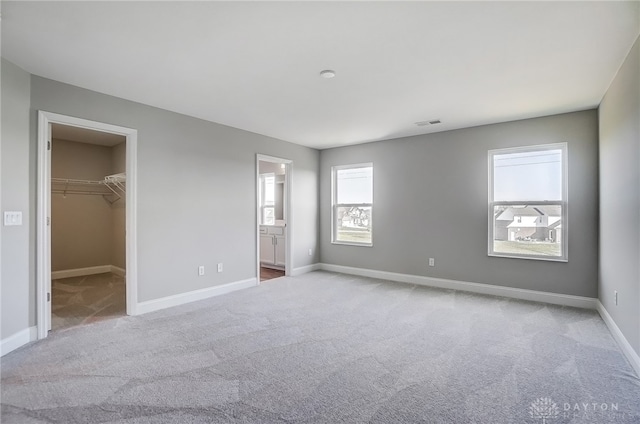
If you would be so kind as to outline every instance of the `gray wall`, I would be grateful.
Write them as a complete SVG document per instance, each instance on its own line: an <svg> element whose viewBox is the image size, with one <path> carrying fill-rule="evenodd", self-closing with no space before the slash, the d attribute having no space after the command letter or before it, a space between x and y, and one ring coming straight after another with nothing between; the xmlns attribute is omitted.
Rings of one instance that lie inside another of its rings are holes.
<svg viewBox="0 0 640 424"><path fill-rule="evenodd" d="M598 187L598 131L596 110L580 112L352 146L321 151L321 259L325 263L401 273L592 297L597 297ZM491 149L550 143L568 142L569 181L569 263L487 257L488 188L487 151ZM331 188L330 166L373 161L374 178L373 247L358 247L331 244L330 234ZM428 257L435 258L435 267L428 267Z"/></svg>
<svg viewBox="0 0 640 424"><path fill-rule="evenodd" d="M256 152L293 160L294 268L318 262L318 257L306 255L309 248L316 250L318 230L317 208L318 170L318 151L278 140L86 90L33 75L31 82L31 113L42 110L138 129L138 297L141 302L199 289L255 277L256 251ZM224 263L224 273L216 273L214 265L219 262ZM199 277L197 271L199 265L206 266L206 276ZM35 163L31 163L31 184L35 183ZM36 144L35 125L32 129L32 145Z"/></svg>
<svg viewBox="0 0 640 424"><path fill-rule="evenodd" d="M8 226L0 225L1 249L1 319L0 339L4 339L34 324L34 320L29 321L29 311L32 310L33 292L33 274L30 270L29 246L33 229L30 225L31 216L36 214L30 207L29 185L32 178L30 171L29 115L30 93L30 75L9 62L2 60L1 69L1 142L0 146L1 166L1 203L2 211L23 211L23 226Z"/></svg>
<svg viewBox="0 0 640 424"><path fill-rule="evenodd" d="M608 90L599 108L600 132L600 254L599 298L635 351L640 355L640 170L640 41L636 40L635 44ZM614 293L617 289L619 301L615 306Z"/></svg>

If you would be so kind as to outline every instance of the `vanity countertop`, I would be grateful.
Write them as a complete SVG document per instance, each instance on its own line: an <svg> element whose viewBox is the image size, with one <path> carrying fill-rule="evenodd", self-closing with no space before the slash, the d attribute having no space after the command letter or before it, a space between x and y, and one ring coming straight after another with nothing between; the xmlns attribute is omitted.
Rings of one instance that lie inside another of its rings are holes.
<svg viewBox="0 0 640 424"><path fill-rule="evenodd" d="M276 223L271 225L266 225L262 224L259 226L264 227L286 227L286 222L285 222L281 220L276 220Z"/></svg>

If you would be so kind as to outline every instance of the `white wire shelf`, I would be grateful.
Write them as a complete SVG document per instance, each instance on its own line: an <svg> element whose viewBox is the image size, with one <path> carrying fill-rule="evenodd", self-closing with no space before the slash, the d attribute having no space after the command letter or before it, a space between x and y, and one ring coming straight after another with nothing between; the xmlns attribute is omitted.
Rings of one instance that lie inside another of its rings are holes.
<svg viewBox="0 0 640 424"><path fill-rule="evenodd" d="M126 174L120 173L106 176L103 180L64 179L62 178L51 178L51 189L52 193L67 195L99 195L103 197L112 204L126 195Z"/></svg>

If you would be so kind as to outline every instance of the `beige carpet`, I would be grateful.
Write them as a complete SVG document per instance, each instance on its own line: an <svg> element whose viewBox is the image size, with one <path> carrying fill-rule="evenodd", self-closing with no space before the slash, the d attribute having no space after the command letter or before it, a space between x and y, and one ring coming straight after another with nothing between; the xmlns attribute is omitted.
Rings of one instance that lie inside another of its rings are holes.
<svg viewBox="0 0 640 424"><path fill-rule="evenodd" d="M596 311L570 308L315 271L298 277L280 277L254 288L138 316L128 316L52 333L48 338L17 349L1 358L1 424L156 424L266 423L271 424L410 424L509 424L636 424L640 422L640 382Z"/></svg>
<svg viewBox="0 0 640 424"><path fill-rule="evenodd" d="M52 280L52 332L62 329L126 315L126 289L124 277L111 273L96 274L94 275Z"/></svg>

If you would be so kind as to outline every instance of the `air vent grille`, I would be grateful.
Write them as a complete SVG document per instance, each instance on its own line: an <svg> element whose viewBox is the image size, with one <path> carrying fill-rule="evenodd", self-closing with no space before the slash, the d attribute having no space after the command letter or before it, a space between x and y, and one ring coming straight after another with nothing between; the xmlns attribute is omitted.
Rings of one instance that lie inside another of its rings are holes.
<svg viewBox="0 0 640 424"><path fill-rule="evenodd" d="M415 122L415 125L418 126L426 126L440 124L441 122L442 121L438 119L438 120L423 121Z"/></svg>

